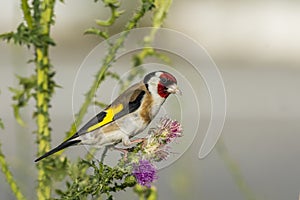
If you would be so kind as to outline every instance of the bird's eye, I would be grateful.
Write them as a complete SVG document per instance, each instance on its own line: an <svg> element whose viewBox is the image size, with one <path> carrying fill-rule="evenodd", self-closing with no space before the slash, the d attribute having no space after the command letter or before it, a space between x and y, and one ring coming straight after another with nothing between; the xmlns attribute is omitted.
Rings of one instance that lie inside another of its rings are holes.
<svg viewBox="0 0 300 200"><path fill-rule="evenodd" d="M167 79L163 77L162 79L161 77L161 82L163 83L167 83Z"/></svg>

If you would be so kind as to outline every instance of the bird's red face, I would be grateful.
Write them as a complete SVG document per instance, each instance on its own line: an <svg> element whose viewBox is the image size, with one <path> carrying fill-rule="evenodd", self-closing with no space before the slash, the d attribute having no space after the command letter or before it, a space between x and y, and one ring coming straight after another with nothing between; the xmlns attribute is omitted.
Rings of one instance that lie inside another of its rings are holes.
<svg viewBox="0 0 300 200"><path fill-rule="evenodd" d="M177 81L175 77L169 73L165 72L161 72L163 73L159 76L159 81L157 87L157 91L159 95L163 98L167 98L170 94L181 94L181 92L178 87L177 85Z"/></svg>

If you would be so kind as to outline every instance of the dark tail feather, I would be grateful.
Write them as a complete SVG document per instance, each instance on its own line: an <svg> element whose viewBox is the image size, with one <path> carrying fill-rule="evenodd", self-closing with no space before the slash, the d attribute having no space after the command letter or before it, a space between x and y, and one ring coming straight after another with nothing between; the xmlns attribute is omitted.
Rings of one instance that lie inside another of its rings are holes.
<svg viewBox="0 0 300 200"><path fill-rule="evenodd" d="M82 141L80 140L69 140L72 139L71 137L70 139L64 142L55 148L51 150L35 160L34 162L37 162L44 158L49 156L63 149L68 147L79 143L80 142Z"/></svg>

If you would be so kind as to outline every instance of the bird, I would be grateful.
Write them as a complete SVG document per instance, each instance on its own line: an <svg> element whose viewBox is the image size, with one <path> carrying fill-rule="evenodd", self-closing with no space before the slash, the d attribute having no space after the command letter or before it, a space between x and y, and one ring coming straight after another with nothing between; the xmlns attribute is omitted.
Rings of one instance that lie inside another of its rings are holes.
<svg viewBox="0 0 300 200"><path fill-rule="evenodd" d="M130 146L137 141L131 140L130 139L143 131L147 127L157 114L163 104L170 94L177 94L182 95L181 91L177 85L177 80L173 75L165 71L152 71L144 76L143 80L133 85L126 90L109 105L86 123L81 129L68 139L56 147L36 159L35 158L35 163L61 150L71 146L82 145L90 145L99 148L106 146L113 146L121 142L125 146Z"/></svg>

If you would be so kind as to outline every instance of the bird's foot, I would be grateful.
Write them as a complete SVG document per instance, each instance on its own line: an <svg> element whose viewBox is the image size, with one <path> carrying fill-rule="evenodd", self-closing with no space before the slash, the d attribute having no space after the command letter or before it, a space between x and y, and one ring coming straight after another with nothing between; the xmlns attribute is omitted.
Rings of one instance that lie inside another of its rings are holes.
<svg viewBox="0 0 300 200"><path fill-rule="evenodd" d="M138 138L130 141L130 145L137 143L139 143L143 142L143 146L145 144L146 138Z"/></svg>
<svg viewBox="0 0 300 200"><path fill-rule="evenodd" d="M123 148L113 147L113 149L120 151L123 153L123 157L124 161L127 161L128 156L128 152L131 152L132 151L134 147L128 148L127 149ZM126 146L130 146L136 143L143 143L142 145L142 149L146 144L146 138L137 138L139 139L129 140L130 141L126 143Z"/></svg>
<svg viewBox="0 0 300 200"><path fill-rule="evenodd" d="M122 152L123 154L123 158L125 162L127 159L128 154L128 150L126 149L115 147L114 148L114 149Z"/></svg>

